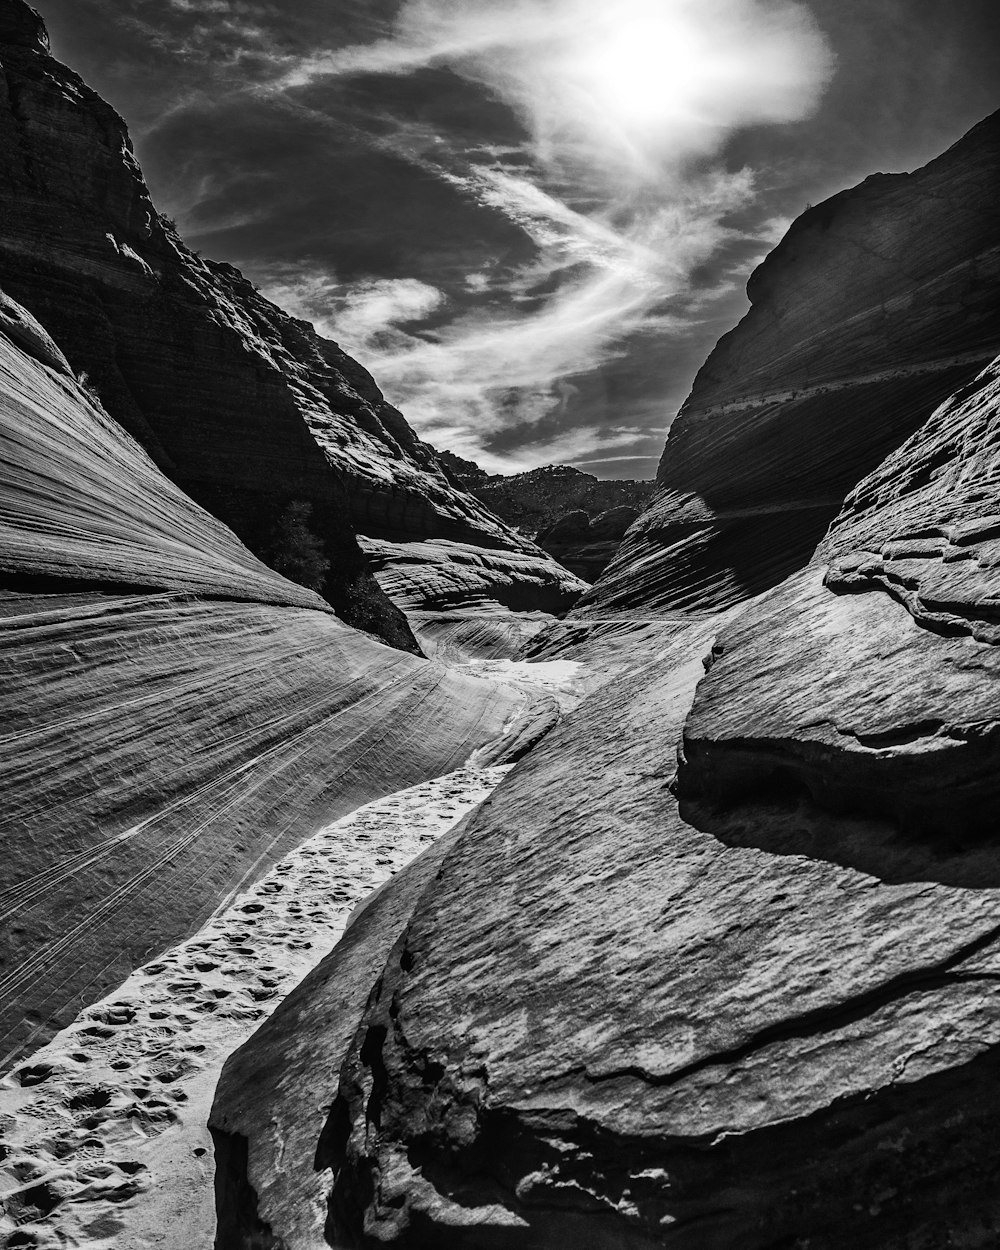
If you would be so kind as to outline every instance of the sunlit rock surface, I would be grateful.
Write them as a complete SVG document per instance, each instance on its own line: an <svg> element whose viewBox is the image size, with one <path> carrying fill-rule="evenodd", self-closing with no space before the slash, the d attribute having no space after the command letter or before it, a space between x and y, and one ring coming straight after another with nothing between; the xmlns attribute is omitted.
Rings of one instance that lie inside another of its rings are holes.
<svg viewBox="0 0 1000 1250"><path fill-rule="evenodd" d="M943 155L912 174L876 175L804 213L747 284L752 307L741 323L721 340L695 379L693 390L671 428L659 469L657 497L628 533L616 557L580 605L598 611L698 609L736 602L774 586L809 559L850 489L923 423L939 404L976 375L1000 350L1000 214L1000 113L981 123Z"/></svg>
<svg viewBox="0 0 1000 1250"><path fill-rule="evenodd" d="M505 609L522 612L537 610L555 612L570 608L585 585L564 569L558 578L552 576L553 560L526 540L522 551L494 550L449 540L390 542L362 538L362 544L380 583L388 595L407 611L484 611Z"/></svg>
<svg viewBox="0 0 1000 1250"><path fill-rule="evenodd" d="M354 538L357 532L396 543L411 583L419 581L419 544L441 540L487 551L504 587L514 584L531 608L571 603L583 585L443 476L432 449L421 442L362 367L305 323L280 312L231 266L213 263L190 251L150 201L122 119L72 72L49 55L41 21L21 0L0 0L0 279L7 292L38 317L114 417L139 440L164 472L258 553L267 553L280 517L291 502L310 505L309 523L331 568L319 589L345 620L403 648L416 649L405 619L378 587ZM427 572L429 598L435 595L438 561Z"/></svg>
<svg viewBox="0 0 1000 1250"><path fill-rule="evenodd" d="M229 895L317 828L372 798L460 766L472 751L490 743L525 710L526 699L510 686L450 673L438 665L389 648L341 623L322 599L265 568L219 521L186 498L74 380L43 330L6 297L0 306L0 666L4 679L0 784L4 869L0 886L0 1058L4 1065L129 973L141 960L197 927Z"/></svg>
<svg viewBox="0 0 1000 1250"><path fill-rule="evenodd" d="M424 653L429 657L460 663L475 659L508 659L519 655L536 637L553 624L553 618L549 614L490 610L481 613L461 612L422 613L409 612L409 620Z"/></svg>

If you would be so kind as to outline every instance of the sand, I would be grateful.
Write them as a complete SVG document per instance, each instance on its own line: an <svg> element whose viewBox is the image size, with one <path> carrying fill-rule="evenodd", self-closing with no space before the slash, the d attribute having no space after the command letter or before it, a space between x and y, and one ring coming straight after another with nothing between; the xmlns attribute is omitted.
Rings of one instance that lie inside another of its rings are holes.
<svg viewBox="0 0 1000 1250"><path fill-rule="evenodd" d="M219 1073L228 1054L245 1041L296 983L331 950L357 903L482 801L509 769L468 767L371 803L320 831L252 887L229 902L194 936L137 970L112 995L82 1011L78 1019L0 1083L0 1245L8 1247L87 1247L91 1250L210 1250L214 1239L213 1154L206 1123ZM566 688L569 671L531 664L532 687ZM516 681L522 674L507 669L505 676Z"/></svg>

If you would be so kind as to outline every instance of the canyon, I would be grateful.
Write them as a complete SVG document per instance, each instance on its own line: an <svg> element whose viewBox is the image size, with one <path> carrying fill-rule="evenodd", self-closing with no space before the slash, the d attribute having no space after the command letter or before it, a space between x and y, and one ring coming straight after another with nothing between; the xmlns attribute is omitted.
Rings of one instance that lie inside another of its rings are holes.
<svg viewBox="0 0 1000 1250"><path fill-rule="evenodd" d="M314 1250L319 1247L596 1248L908 1250L997 1244L996 1072L1000 1056L1000 855L994 830L1000 743L996 646L1000 627L1000 113L912 175L879 175L806 211L750 279L751 312L711 353L669 433L653 496L615 505L603 536L586 510L561 536L620 548L589 587L467 490L461 463L424 445L357 362L267 301L236 271L194 255L151 203L119 116L49 52L42 18L22 0L0 0L0 601L5 875L0 887L0 1242L6 1246Z"/></svg>

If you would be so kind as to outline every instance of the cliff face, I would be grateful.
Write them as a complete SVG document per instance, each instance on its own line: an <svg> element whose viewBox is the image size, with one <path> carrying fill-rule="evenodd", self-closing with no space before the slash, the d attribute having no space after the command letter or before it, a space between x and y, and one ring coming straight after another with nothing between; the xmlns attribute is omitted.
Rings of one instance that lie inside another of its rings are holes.
<svg viewBox="0 0 1000 1250"><path fill-rule="evenodd" d="M188 250L151 203L121 118L71 71L49 56L42 21L20 0L3 0L0 12L0 280L11 295L37 315L113 416L139 440L164 472L258 553L268 553L288 505L308 504L308 523L331 568L319 588L343 619L403 647L416 647L405 621L375 582L354 535L363 532L373 546L390 539L383 564L410 541L456 543L517 557L508 580L517 582L530 567L526 599L540 586L539 607L568 607L580 588L571 576L445 478L432 452L385 400L366 371L308 325L282 314L231 266L209 263ZM433 596L437 571L427 570L427 596ZM490 599L488 575L477 591Z"/></svg>
<svg viewBox="0 0 1000 1250"><path fill-rule="evenodd" d="M632 670L603 685L521 764L453 837L361 915L355 932L273 1017L259 1051L253 1040L231 1062L212 1116L230 1160L219 1193L266 1192L255 1231L280 1239L288 1227L322 1233L289 1184L254 1175L256 1143L267 1136L271 1105L294 1097L276 1084L255 1101L253 1081L288 1046L297 1084L333 1106L308 1166L324 1170L330 1195L324 1234L332 1245L554 1250L571 1243L603 1248L917 1250L944 1245L993 1246L1000 1238L997 1068L1000 1063L1000 855L994 830L1000 768L997 636L997 483L1000 478L1000 360L992 363L935 409L932 398L955 365L919 355L931 338L954 355L986 340L998 305L985 244L972 279L965 260L934 273L966 274L969 313L962 341L943 278L927 277L906 318L898 307L886 363L906 401L889 412L864 457L901 412L925 419L864 475L860 458L843 476L829 531L812 559L758 598L689 620L642 621L631 634ZM754 584L703 559L714 534L742 559L758 550L757 582L779 577L795 510L778 482L775 506L763 516L747 506L744 536L731 512L725 534L706 513L675 572L678 602L707 607ZM939 211L944 194L968 243L961 206L995 181L995 118L943 159L957 181L935 177L914 200L914 182L875 183L860 199L910 189L906 221ZM837 424L815 396L801 472L786 440L747 441L742 487L764 490L767 463L783 464L792 483L817 472L848 426L861 435L849 404ZM820 284L799 312L817 328L838 307L847 326L859 272L844 266L847 294ZM651 542L629 575L650 569L650 613L669 605L661 549ZM588 623L569 621L556 639L562 655L582 654L572 637ZM760 436L780 427L781 406L764 405ZM939 261L955 239L920 236ZM224 1214L219 1250L242 1244ZM740 425L720 425L733 441L756 409L746 401ZM825 271L805 250L795 260L805 274ZM822 220L807 219L807 234L825 247ZM693 418L681 426L679 447L694 446ZM844 403L866 387L843 374ZM755 549L767 525L775 543Z"/></svg>
<svg viewBox="0 0 1000 1250"><path fill-rule="evenodd" d="M750 312L710 355L670 431L658 474L656 500L632 528L596 588L580 602L601 611L700 609L732 603L768 589L808 560L851 488L922 424L943 400L980 371L1000 349L1000 308L996 296L1000 259L1000 113L981 123L943 155L910 175L876 175L806 212L749 280Z"/></svg>
<svg viewBox="0 0 1000 1250"><path fill-rule="evenodd" d="M185 496L79 384L52 339L24 309L2 295L0 311L0 665L3 676L0 836L5 853L0 895L0 1057L4 1066L127 975L138 962L196 928L231 892L322 825L374 797L459 766L471 751L494 740L524 701L507 686L450 673L436 664L392 649L344 625L318 595L279 576L253 556L224 525Z"/></svg>

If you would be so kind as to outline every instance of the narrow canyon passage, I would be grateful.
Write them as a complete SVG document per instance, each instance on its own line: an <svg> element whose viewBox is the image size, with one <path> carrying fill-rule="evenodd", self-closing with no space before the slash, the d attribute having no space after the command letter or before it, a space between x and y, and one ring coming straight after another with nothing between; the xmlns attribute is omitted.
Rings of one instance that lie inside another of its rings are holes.
<svg viewBox="0 0 1000 1250"><path fill-rule="evenodd" d="M206 1123L219 1073L226 1057L252 1034L290 989L333 948L357 903L477 806L499 783L510 768L469 766L366 805L320 831L217 913L197 934L135 971L122 986L94 1005L0 1083L0 1193L8 1211L0 1223L0 1239L10 1247L134 1250L171 1246L210 1247L215 1229L212 1146ZM326 1178L317 1177L316 1201L323 1203ZM317 1105L317 1135L327 1112Z"/></svg>

